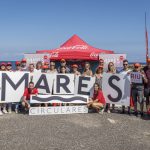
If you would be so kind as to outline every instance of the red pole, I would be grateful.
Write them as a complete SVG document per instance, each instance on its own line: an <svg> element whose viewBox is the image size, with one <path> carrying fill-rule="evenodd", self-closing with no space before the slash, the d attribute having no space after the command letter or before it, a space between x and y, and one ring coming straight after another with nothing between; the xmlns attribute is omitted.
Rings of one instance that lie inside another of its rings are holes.
<svg viewBox="0 0 150 150"><path fill-rule="evenodd" d="M149 58L148 49L148 35L146 23L146 11L145 14L145 33L146 45L146 63L148 59Z"/></svg>

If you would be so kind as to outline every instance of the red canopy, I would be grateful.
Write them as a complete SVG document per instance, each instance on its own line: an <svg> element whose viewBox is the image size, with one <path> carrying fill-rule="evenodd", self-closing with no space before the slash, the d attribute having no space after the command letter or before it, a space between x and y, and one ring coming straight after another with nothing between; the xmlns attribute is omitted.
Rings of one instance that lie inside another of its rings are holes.
<svg viewBox="0 0 150 150"><path fill-rule="evenodd" d="M100 52L102 54L112 54L115 52L108 50L104 50L96 48L93 47L88 44L76 35L74 35L62 45L59 48L50 50L37 50L36 53L49 53L50 55L50 59L54 60L58 60L62 59L71 60L71 59L76 60L98 60Z"/></svg>

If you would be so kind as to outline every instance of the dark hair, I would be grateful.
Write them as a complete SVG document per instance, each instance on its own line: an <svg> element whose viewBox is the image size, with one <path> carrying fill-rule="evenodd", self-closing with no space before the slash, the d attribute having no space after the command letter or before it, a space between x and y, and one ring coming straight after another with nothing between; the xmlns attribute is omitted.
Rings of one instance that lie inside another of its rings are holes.
<svg viewBox="0 0 150 150"><path fill-rule="evenodd" d="M100 87L98 83L94 83L94 87L96 84L98 87L99 90L100 88Z"/></svg>
<svg viewBox="0 0 150 150"><path fill-rule="evenodd" d="M122 63L127 62L128 64L128 60L126 59L122 61L124 62Z"/></svg>
<svg viewBox="0 0 150 150"><path fill-rule="evenodd" d="M35 67L34 63L30 63L29 66L33 65L31 66Z"/></svg>
<svg viewBox="0 0 150 150"><path fill-rule="evenodd" d="M65 66L61 66L60 69L60 73L62 73L61 70L63 68L67 69L66 68ZM66 71L65 72L66 74Z"/></svg>
<svg viewBox="0 0 150 150"><path fill-rule="evenodd" d="M34 82L30 81L29 84L34 84Z"/></svg>
<svg viewBox="0 0 150 150"><path fill-rule="evenodd" d="M91 66L89 62L85 62L85 63L84 67L87 63L89 66L89 70L91 70ZM85 67L83 72L87 72L86 71Z"/></svg>
<svg viewBox="0 0 150 150"><path fill-rule="evenodd" d="M110 71L110 64L112 63L114 66L114 63L112 62L109 62L108 65L108 71Z"/></svg>
<svg viewBox="0 0 150 150"><path fill-rule="evenodd" d="M41 64L42 67L42 62L40 61L39 60L36 64L36 70L38 66L38 64Z"/></svg>
<svg viewBox="0 0 150 150"><path fill-rule="evenodd" d="M98 70L101 68L97 67L95 71L96 74L98 74ZM103 70L105 69L102 68L102 72L105 72Z"/></svg>

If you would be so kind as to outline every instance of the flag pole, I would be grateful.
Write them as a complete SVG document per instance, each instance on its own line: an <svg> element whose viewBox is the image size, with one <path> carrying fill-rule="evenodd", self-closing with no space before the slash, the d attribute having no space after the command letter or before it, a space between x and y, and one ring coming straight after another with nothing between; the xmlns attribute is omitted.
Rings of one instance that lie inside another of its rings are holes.
<svg viewBox="0 0 150 150"><path fill-rule="evenodd" d="M148 50L149 52L148 45L148 34L147 30L146 17L146 11L145 14L145 33L146 45L146 63L149 57Z"/></svg>

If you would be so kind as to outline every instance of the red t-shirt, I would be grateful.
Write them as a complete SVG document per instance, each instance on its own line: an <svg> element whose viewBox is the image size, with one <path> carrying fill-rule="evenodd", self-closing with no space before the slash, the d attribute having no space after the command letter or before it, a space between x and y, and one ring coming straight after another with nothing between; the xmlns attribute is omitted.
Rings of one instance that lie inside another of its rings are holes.
<svg viewBox="0 0 150 150"><path fill-rule="evenodd" d="M26 96L26 100L30 100L30 95L38 94L38 89L35 88L30 92L28 88L26 88L24 92L23 96Z"/></svg>
<svg viewBox="0 0 150 150"><path fill-rule="evenodd" d="M97 94L94 90L93 99L94 100L98 99L98 102L104 104L106 103L103 93L101 90L98 90Z"/></svg>

